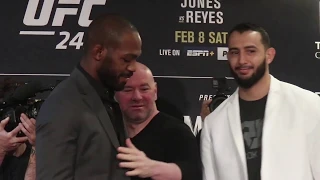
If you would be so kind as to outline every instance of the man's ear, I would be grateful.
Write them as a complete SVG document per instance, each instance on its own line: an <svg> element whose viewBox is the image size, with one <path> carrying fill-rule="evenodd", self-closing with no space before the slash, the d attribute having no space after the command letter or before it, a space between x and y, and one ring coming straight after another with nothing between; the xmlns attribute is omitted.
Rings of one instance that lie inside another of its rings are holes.
<svg viewBox="0 0 320 180"><path fill-rule="evenodd" d="M100 61L105 58L106 54L107 56L107 51L108 51L103 45L99 44L95 45L92 49L91 53L93 58L97 61Z"/></svg>
<svg viewBox="0 0 320 180"><path fill-rule="evenodd" d="M157 100L157 83L155 81L154 85L155 91L155 96L154 94L155 98L154 96L155 100Z"/></svg>
<svg viewBox="0 0 320 180"><path fill-rule="evenodd" d="M266 52L266 60L267 64L269 64L273 61L276 54L276 50L275 49L271 47L272 48L268 48Z"/></svg>

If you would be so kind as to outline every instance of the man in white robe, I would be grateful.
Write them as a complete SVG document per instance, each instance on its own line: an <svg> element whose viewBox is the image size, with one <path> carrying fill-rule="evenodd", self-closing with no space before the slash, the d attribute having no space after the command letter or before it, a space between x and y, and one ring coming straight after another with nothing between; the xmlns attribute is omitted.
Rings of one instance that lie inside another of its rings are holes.
<svg viewBox="0 0 320 180"><path fill-rule="evenodd" d="M262 28L252 23L242 23L234 27L229 33L228 42L229 51L227 55L230 69L238 85L237 90L214 111L208 115L204 121L201 137L201 152L203 167L203 180L320 180L320 97L314 93L291 84L279 80L269 74L269 65L275 57L275 49L271 47L268 33Z"/></svg>

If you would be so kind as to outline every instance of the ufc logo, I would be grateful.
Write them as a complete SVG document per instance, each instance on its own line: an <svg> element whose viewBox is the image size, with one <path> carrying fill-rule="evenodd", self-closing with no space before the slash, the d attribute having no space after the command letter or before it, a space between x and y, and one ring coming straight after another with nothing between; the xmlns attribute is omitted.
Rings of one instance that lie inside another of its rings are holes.
<svg viewBox="0 0 320 180"><path fill-rule="evenodd" d="M55 0L42 0L44 1L41 10L39 18L35 18L39 3L40 0L29 0L23 21L24 24L28 26L44 26L48 24L49 22L50 16L52 12ZM78 24L82 27L88 27L90 24L92 20L89 19L92 8L95 5L104 5L106 4L106 0L84 0L82 8L79 15ZM78 8L56 8L52 23L51 25L54 26L62 26L65 16L70 15L77 15L78 13ZM72 5L77 4L79 5L81 0L59 0L57 4L68 4Z"/></svg>

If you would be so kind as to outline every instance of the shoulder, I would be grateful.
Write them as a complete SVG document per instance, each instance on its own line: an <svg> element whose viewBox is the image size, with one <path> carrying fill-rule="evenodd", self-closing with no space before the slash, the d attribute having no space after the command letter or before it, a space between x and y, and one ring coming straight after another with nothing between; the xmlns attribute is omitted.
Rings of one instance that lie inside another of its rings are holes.
<svg viewBox="0 0 320 180"><path fill-rule="evenodd" d="M301 122L307 134L311 134L313 136L314 134L319 132L320 128L320 96L315 93L311 91L304 89L300 87L286 82L280 81L281 88L281 92L285 99L292 107L298 111L295 112L300 114L299 119Z"/></svg>
<svg viewBox="0 0 320 180"><path fill-rule="evenodd" d="M307 106L312 109L314 107L309 107L312 106L312 105L317 107L317 109L320 108L319 106L320 104L320 98L317 94L313 92L300 87L286 82L280 81L279 82L280 86L282 95L287 97L287 100L295 101L293 102L302 105L302 107Z"/></svg>
<svg viewBox="0 0 320 180"><path fill-rule="evenodd" d="M66 119L70 119L71 116L76 116L77 112L79 112L79 108L81 104L81 101L80 94L76 87L70 79L66 79L66 80L60 83L49 95L44 101L40 109L39 114L37 118L37 124L40 123L44 123L52 120L53 119L62 119L60 120Z"/></svg>
<svg viewBox="0 0 320 180"><path fill-rule="evenodd" d="M50 94L47 99L50 99L53 95L54 97L55 98L61 98L67 96L68 98L70 94L77 94L79 91L77 87L77 83L76 82L72 77L69 77L57 85L54 89Z"/></svg>
<svg viewBox="0 0 320 180"><path fill-rule="evenodd" d="M59 105L59 107L69 103L71 104L75 104L72 102L80 100L79 99L80 93L78 88L77 87L76 83L71 77L68 78L60 83L49 95L45 100L45 104L55 105Z"/></svg>

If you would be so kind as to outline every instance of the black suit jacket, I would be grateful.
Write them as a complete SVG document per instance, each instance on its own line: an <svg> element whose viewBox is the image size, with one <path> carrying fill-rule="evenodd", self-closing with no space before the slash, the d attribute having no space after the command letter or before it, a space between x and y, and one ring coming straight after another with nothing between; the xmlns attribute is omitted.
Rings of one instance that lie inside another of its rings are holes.
<svg viewBox="0 0 320 180"><path fill-rule="evenodd" d="M36 123L36 130L37 136L36 143L37 159L36 157L37 168L36 172L37 180L128 180L129 178L125 176L125 170L119 168L119 162L116 158L117 153L116 149L120 145L111 121L101 100L94 88L90 84L83 74L76 68L69 78L59 84L45 101L40 110Z"/></svg>

